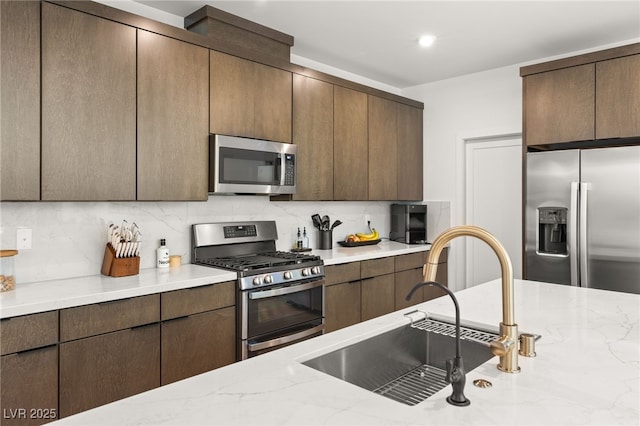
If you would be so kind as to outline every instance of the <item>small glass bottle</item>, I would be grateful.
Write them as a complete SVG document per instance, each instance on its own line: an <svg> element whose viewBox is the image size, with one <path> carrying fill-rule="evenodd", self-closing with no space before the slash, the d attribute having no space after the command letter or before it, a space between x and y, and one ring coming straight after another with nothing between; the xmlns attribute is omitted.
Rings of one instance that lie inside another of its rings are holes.
<svg viewBox="0 0 640 426"><path fill-rule="evenodd" d="M170 261L169 250L166 246L166 240L161 238L160 242L160 246L157 250L157 268L169 268Z"/></svg>
<svg viewBox="0 0 640 426"><path fill-rule="evenodd" d="M303 242L300 229L298 226L297 231L297 237L295 247L297 249L302 249L303 247Z"/></svg>
<svg viewBox="0 0 640 426"><path fill-rule="evenodd" d="M309 238L307 234L306 227L304 227L303 230L303 244L302 248L307 249L310 247L309 242Z"/></svg>

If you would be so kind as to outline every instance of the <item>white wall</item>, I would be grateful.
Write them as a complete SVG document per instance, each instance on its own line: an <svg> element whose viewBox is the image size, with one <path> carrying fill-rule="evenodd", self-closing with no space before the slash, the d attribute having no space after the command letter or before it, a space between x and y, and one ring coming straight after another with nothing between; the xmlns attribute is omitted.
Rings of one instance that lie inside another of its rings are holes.
<svg viewBox="0 0 640 426"><path fill-rule="evenodd" d="M461 192L464 182L464 170L459 170L459 166L464 150L461 144L464 138L516 132L521 130L521 79L519 75L519 66L511 66L418 86L403 90L402 95L424 102L424 199L451 200L452 225L464 225L464 205L460 202ZM464 266L461 261L463 251L460 243L452 241L449 262L449 284L452 289L457 290L465 288L462 270Z"/></svg>

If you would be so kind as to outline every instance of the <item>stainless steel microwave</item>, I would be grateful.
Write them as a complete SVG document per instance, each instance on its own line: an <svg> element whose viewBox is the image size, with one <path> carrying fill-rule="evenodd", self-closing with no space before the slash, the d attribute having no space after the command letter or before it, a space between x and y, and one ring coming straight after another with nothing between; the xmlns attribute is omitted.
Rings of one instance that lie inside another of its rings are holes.
<svg viewBox="0 0 640 426"><path fill-rule="evenodd" d="M294 194L296 190L296 145L255 139L223 135L210 135L210 164L209 193L262 194Z"/></svg>

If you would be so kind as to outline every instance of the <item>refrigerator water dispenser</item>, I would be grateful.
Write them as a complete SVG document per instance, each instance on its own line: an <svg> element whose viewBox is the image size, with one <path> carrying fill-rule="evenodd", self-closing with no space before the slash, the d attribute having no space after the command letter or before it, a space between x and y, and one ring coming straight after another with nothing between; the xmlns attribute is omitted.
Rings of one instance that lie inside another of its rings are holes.
<svg viewBox="0 0 640 426"><path fill-rule="evenodd" d="M553 207L545 207L543 208L538 208L538 253L542 254L559 255L568 255L567 232L567 208Z"/></svg>

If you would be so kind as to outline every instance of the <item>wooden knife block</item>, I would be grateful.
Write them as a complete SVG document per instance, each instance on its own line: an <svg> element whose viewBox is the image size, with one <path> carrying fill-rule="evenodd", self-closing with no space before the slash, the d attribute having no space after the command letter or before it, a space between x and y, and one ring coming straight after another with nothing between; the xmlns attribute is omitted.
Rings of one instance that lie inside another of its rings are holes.
<svg viewBox="0 0 640 426"><path fill-rule="evenodd" d="M115 258L115 251L109 242L106 244L101 273L104 275L116 277L121 277L135 275L139 274L140 260L139 256L120 258Z"/></svg>

